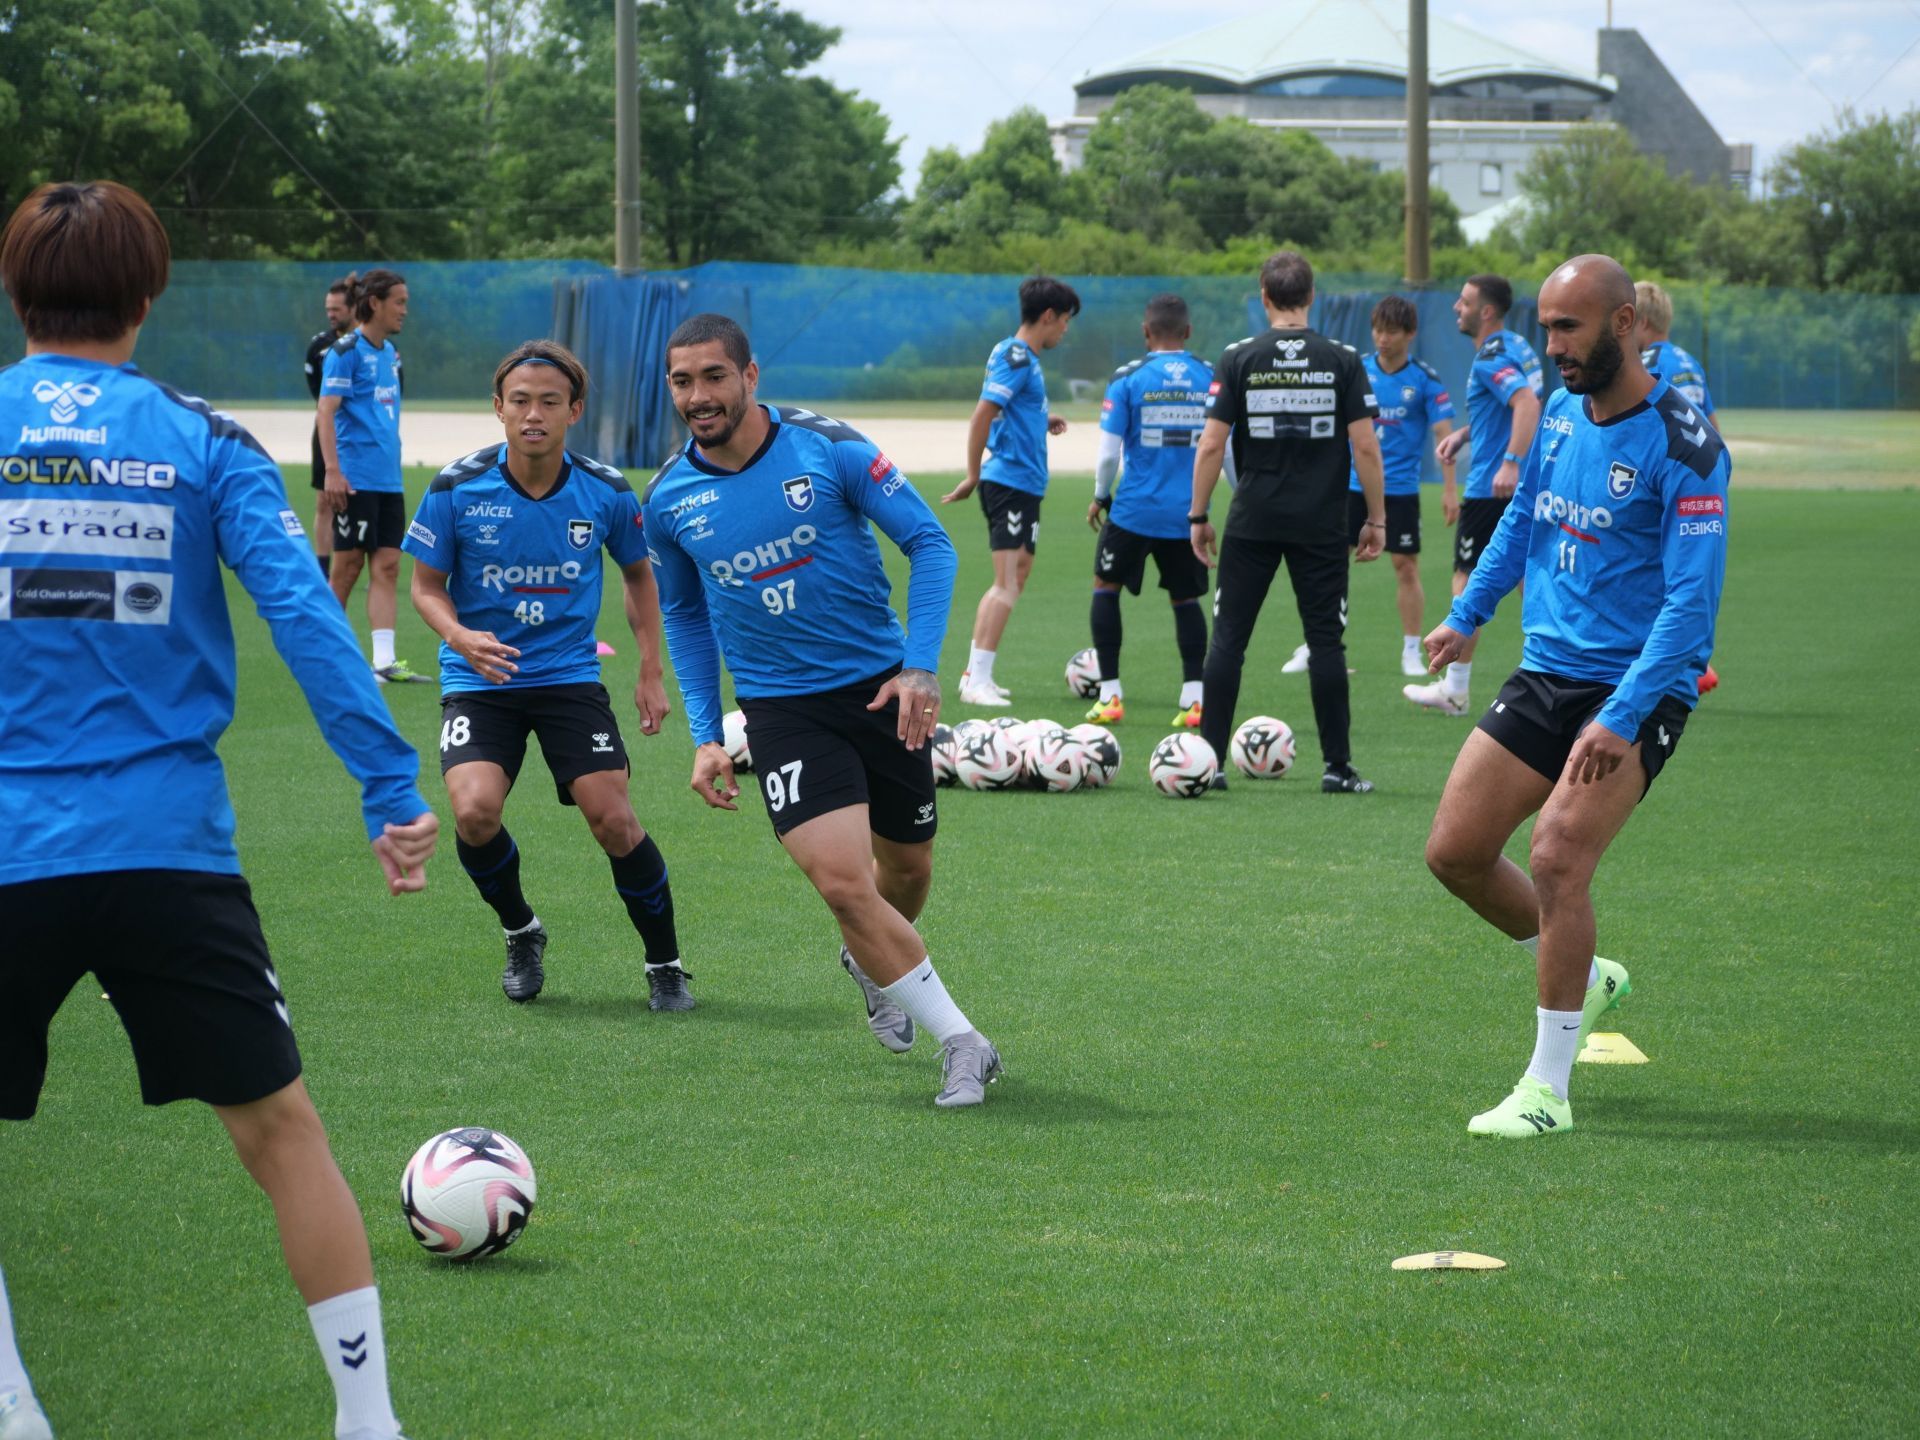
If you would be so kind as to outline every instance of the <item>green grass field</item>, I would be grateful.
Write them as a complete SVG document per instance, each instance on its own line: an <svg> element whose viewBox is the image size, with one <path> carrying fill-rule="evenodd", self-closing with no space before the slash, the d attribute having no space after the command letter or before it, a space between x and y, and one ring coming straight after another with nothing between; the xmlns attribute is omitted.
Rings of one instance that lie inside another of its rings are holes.
<svg viewBox="0 0 1920 1440"><path fill-rule="evenodd" d="M1151 791L1143 761L1172 713L1178 670L1159 592L1127 600L1125 766L1114 790L1068 795L945 793L927 942L958 1000L1003 1049L1010 1072L980 1112L936 1113L934 1048L893 1058L870 1039L825 911L778 848L750 785L739 816L710 813L688 791L684 720L634 747L634 800L668 856L698 1013L649 1015L638 947L583 823L556 805L536 754L509 809L530 897L553 932L547 994L525 1009L501 998L499 929L458 868L433 756L439 709L427 686L387 691L449 828L426 895L387 899L361 837L357 798L240 596L241 710L225 745L247 866L335 1149L371 1223L399 1411L412 1438L886 1435L1911 1436L1920 1415L1920 1096L1913 1079L1920 749L1913 726L1920 495L1741 491L1736 485L1733 557L1715 660L1724 678L1598 877L1602 951L1631 967L1635 994L1612 1018L1652 1063L1575 1070L1575 1134L1525 1145L1468 1139L1465 1118L1506 1094L1533 1042L1531 966L1427 876L1421 844L1464 726L1402 702L1388 569L1353 578L1355 759L1380 794L1321 796L1304 678L1277 673L1299 633L1288 602L1270 604L1241 701L1302 731L1300 776L1179 803ZM203 1109L144 1112L113 1013L83 984L55 1024L53 1069L37 1123L0 1131L0 1246L28 1363L62 1437L102 1440L324 1436L332 1403L264 1204ZM468 1269L427 1257L399 1221L396 1180L413 1147L441 1128L496 1125L527 1146L540 1172L538 1212L511 1253ZM1060 667L1086 640L1085 478L1057 480L1034 584L1014 620L1000 672L1023 716L1075 717ZM945 670L951 689L986 561L971 506ZM1448 1247L1505 1257L1499 1274L1397 1275L1392 1257ZM1518 656L1517 620L1504 614L1481 647L1475 690L1486 697ZM616 701L630 692L634 654L611 603L602 626ZM1436 618L1448 560L1433 503L1424 568ZM400 653L430 662L424 629L408 618Z"/></svg>

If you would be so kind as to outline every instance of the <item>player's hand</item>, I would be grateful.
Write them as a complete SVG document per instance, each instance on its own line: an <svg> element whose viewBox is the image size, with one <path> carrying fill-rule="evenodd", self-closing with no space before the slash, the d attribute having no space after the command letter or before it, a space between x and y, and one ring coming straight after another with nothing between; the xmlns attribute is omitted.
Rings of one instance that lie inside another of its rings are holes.
<svg viewBox="0 0 1920 1440"><path fill-rule="evenodd" d="M696 747L691 787L709 807L736 812L738 807L734 802L740 793L735 777L732 763L723 746L712 741Z"/></svg>
<svg viewBox="0 0 1920 1440"><path fill-rule="evenodd" d="M941 503L946 504L964 500L973 493L979 482L978 476L967 476L954 489L941 497Z"/></svg>
<svg viewBox="0 0 1920 1440"><path fill-rule="evenodd" d="M927 670L905 668L881 686L874 699L866 708L870 711L882 710L891 699L898 701L897 735L909 751L920 750L937 723L942 701L940 686L936 676Z"/></svg>
<svg viewBox="0 0 1920 1440"><path fill-rule="evenodd" d="M1456 487L1453 482L1449 481L1443 485L1442 503L1443 519L1445 526L1452 527L1457 524L1460 511L1460 505Z"/></svg>
<svg viewBox="0 0 1920 1440"><path fill-rule="evenodd" d="M635 687L635 704L640 716L640 727L643 734L652 735L659 733L663 721L671 712L662 674L642 674Z"/></svg>
<svg viewBox="0 0 1920 1440"><path fill-rule="evenodd" d="M1384 548L1385 528L1385 520L1375 521L1370 520L1363 525L1355 548L1354 557L1357 562L1364 563L1375 560L1380 556Z"/></svg>
<svg viewBox="0 0 1920 1440"><path fill-rule="evenodd" d="M1069 423L1062 417L1056 415L1049 417L1047 428L1049 435L1056 436L1066 433Z"/></svg>
<svg viewBox="0 0 1920 1440"><path fill-rule="evenodd" d="M1448 664L1457 660L1468 639L1443 622L1429 633L1422 642L1427 656L1430 673L1438 674Z"/></svg>
<svg viewBox="0 0 1920 1440"><path fill-rule="evenodd" d="M1452 463L1467 444L1470 432L1467 428L1453 429L1438 441L1436 451L1439 460L1444 464Z"/></svg>
<svg viewBox="0 0 1920 1440"><path fill-rule="evenodd" d="M336 510L343 508L342 501L344 497L357 493L351 485L343 471L333 467L326 472L323 487L323 493L330 497L330 505Z"/></svg>
<svg viewBox="0 0 1920 1440"><path fill-rule="evenodd" d="M1519 480L1519 466L1513 462L1503 462L1496 472L1492 481L1492 494L1494 498L1508 499L1515 493Z"/></svg>
<svg viewBox="0 0 1920 1440"><path fill-rule="evenodd" d="M1089 526L1097 535L1103 528L1104 511L1101 504L1097 499L1089 503L1086 518Z"/></svg>
<svg viewBox="0 0 1920 1440"><path fill-rule="evenodd" d="M1217 567L1217 538L1215 530L1210 522L1200 522L1190 526L1190 542L1192 550L1198 559L1210 569Z"/></svg>
<svg viewBox="0 0 1920 1440"><path fill-rule="evenodd" d="M513 662L521 653L518 649L504 644L491 632L482 632L461 628L447 637L447 644L483 678L494 684L505 684L519 668Z"/></svg>
<svg viewBox="0 0 1920 1440"><path fill-rule="evenodd" d="M1597 782L1612 774L1631 753L1631 744L1596 721L1591 723L1584 729L1569 755L1562 777L1567 783L1577 785Z"/></svg>
<svg viewBox="0 0 1920 1440"><path fill-rule="evenodd" d="M424 865L434 852L439 825L435 813L428 811L405 825L386 824L381 835L371 840L371 846L385 876L390 894L396 895L423 890L426 884Z"/></svg>

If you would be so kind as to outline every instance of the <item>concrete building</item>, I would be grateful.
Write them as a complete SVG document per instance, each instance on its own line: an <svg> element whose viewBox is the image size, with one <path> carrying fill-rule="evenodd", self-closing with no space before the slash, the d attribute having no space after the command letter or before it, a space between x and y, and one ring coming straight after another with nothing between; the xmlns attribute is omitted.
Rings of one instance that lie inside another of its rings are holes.
<svg viewBox="0 0 1920 1440"><path fill-rule="evenodd" d="M1209 114L1243 117L1262 127L1305 129L1336 151L1387 171L1403 169L1405 157L1406 7L1404 0L1277 0L1265 13L1198 31L1077 79L1075 115L1051 123L1055 150L1065 167L1074 168L1097 116L1130 86L1153 83L1187 89ZM1537 149L1558 143L1574 124L1598 122L1619 125L1648 153L1701 182L1728 183L1733 165L1731 151L1636 30L1599 30L1596 66L1534 54L1441 17L1429 19L1431 184L1449 194L1465 216L1512 199L1520 172Z"/></svg>

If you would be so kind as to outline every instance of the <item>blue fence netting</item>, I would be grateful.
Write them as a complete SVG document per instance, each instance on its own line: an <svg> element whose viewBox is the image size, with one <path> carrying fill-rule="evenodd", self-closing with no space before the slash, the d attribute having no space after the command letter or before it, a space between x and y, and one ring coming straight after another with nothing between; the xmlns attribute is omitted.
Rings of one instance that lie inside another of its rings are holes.
<svg viewBox="0 0 1920 1440"><path fill-rule="evenodd" d="M767 397L852 407L869 400L973 400L988 349L1016 328L1018 276L920 273L726 262L643 276L622 276L591 262L394 262L409 282L411 315L400 339L411 403L484 402L497 358L523 339L552 335L576 346L594 374L583 447L628 466L660 461L678 439L660 371L665 336L684 315L709 310L731 315L749 329ZM1701 359L1722 408L1920 409L1920 297L1676 285L1674 339ZM182 262L143 332L138 361L147 372L216 401L308 404L301 366L306 340L321 325L324 288L348 266L322 262ZM1253 277L1068 277L1084 304L1063 345L1044 359L1050 392L1058 399L1096 396L1115 367L1141 352L1140 316L1149 297L1168 289L1186 298L1193 314L1195 352L1209 356L1263 324ZM1363 349L1369 347L1368 316L1379 295L1401 289L1390 277L1322 274L1312 320L1325 332ZM1460 401L1472 349L1449 313L1457 283L1412 294L1422 320L1413 353L1436 368ZM0 362L18 356L24 343L11 312L0 313ZM1511 322L1531 339L1538 335L1530 297L1519 299Z"/></svg>

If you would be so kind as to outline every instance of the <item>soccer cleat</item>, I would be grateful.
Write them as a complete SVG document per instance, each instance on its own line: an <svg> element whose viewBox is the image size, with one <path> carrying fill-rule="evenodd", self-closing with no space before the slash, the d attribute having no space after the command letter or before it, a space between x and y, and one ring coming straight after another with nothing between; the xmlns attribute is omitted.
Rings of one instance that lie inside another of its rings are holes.
<svg viewBox="0 0 1920 1440"><path fill-rule="evenodd" d="M1305 673L1308 669L1310 647L1303 643L1296 648L1292 655L1281 667L1281 674L1296 674Z"/></svg>
<svg viewBox="0 0 1920 1440"><path fill-rule="evenodd" d="M1599 972L1599 978L1586 992L1582 1010L1582 1017L1575 1053L1584 1047L1593 1028L1601 1015L1618 1005L1631 991L1627 969L1618 963L1595 956L1594 964Z"/></svg>
<svg viewBox="0 0 1920 1440"><path fill-rule="evenodd" d="M1417 705L1449 716L1463 716L1467 714L1467 691L1452 691L1442 680L1424 685L1407 685L1402 687L1403 697Z"/></svg>
<svg viewBox="0 0 1920 1440"><path fill-rule="evenodd" d="M1375 787L1371 782L1362 778L1350 766L1328 767L1322 776L1322 789L1324 793L1346 793L1359 794L1372 793Z"/></svg>
<svg viewBox="0 0 1920 1440"><path fill-rule="evenodd" d="M408 662L402 659L397 659L387 666L375 669L374 673L379 683L415 683L428 684L435 683L433 678L415 671Z"/></svg>
<svg viewBox="0 0 1920 1440"><path fill-rule="evenodd" d="M517 1003L529 1002L539 995L544 985L543 955L549 939L547 931L536 921L527 929L506 936L508 960L501 979L502 988L507 997Z"/></svg>
<svg viewBox="0 0 1920 1440"><path fill-rule="evenodd" d="M1573 1127L1570 1103L1556 1096L1548 1084L1530 1077L1523 1077L1506 1100L1492 1109L1475 1116L1468 1123L1469 1134L1505 1138L1531 1138L1541 1135L1570 1132Z"/></svg>
<svg viewBox="0 0 1920 1440"><path fill-rule="evenodd" d="M1178 712L1170 723L1175 730L1182 729L1196 730L1201 727L1203 706L1201 702L1196 701Z"/></svg>
<svg viewBox="0 0 1920 1440"><path fill-rule="evenodd" d="M915 1041L915 1026L911 1018L882 992L862 971L844 944L839 953L841 965L860 987L864 998L869 1028L882 1045L894 1054L907 1053Z"/></svg>
<svg viewBox="0 0 1920 1440"><path fill-rule="evenodd" d="M1426 677L1430 671L1418 651L1403 650L1401 666L1403 676L1412 677Z"/></svg>
<svg viewBox="0 0 1920 1440"><path fill-rule="evenodd" d="M957 1108L978 1105L984 1103L986 1087L998 1079L1002 1072L1002 1064L996 1048L976 1030L947 1043L942 1051L943 1086L933 1102L941 1108Z"/></svg>
<svg viewBox="0 0 1920 1440"><path fill-rule="evenodd" d="M686 984L693 976L676 964L648 967L649 1007L652 1011L684 1012L695 1009L695 1000Z"/></svg>
<svg viewBox="0 0 1920 1440"><path fill-rule="evenodd" d="M989 679L979 683L979 688L998 695L1001 699L1010 701L1011 693L1008 688ZM970 671L962 671L959 683L963 686L970 686L974 684Z"/></svg>
<svg viewBox="0 0 1920 1440"><path fill-rule="evenodd" d="M1218 792L1224 792L1228 790L1228 781L1225 774L1217 771L1210 783L1210 790Z"/></svg>
<svg viewBox="0 0 1920 1440"><path fill-rule="evenodd" d="M961 703L978 707L995 708L1010 708L1011 702L1007 695L988 685L976 685L964 676L957 692Z"/></svg>
<svg viewBox="0 0 1920 1440"><path fill-rule="evenodd" d="M1123 700L1119 695L1110 698L1097 700L1087 712L1085 718L1088 723L1107 724L1118 723L1124 720L1125 712Z"/></svg>
<svg viewBox="0 0 1920 1440"><path fill-rule="evenodd" d="M0 1394L0 1440L53 1440L53 1431L44 1412L30 1391L12 1390Z"/></svg>

